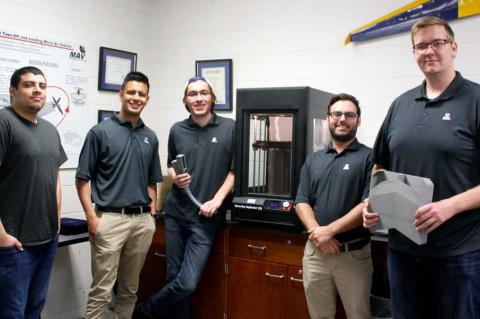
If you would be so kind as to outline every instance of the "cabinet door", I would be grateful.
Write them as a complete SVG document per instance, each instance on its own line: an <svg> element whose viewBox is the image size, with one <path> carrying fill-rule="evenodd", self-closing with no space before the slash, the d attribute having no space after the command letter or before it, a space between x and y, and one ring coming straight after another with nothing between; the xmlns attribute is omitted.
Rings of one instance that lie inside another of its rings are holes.
<svg viewBox="0 0 480 319"><path fill-rule="evenodd" d="M192 310L193 318L198 319L223 319L225 311L225 284L225 255L221 254L211 254L210 257L198 286L191 298Z"/></svg>
<svg viewBox="0 0 480 319"><path fill-rule="evenodd" d="M247 318L264 319L289 319L286 313L286 296L287 266L278 264L233 257L229 257L227 292L227 314L229 319L243 319Z"/></svg>
<svg viewBox="0 0 480 319"><path fill-rule="evenodd" d="M145 302L149 297L162 288L165 283L166 271L166 259L164 251L164 245L155 241L151 245L150 249L147 255L143 269L140 275L140 278L138 294L138 303Z"/></svg>
<svg viewBox="0 0 480 319"><path fill-rule="evenodd" d="M303 277L302 268L293 266L288 266L288 277L287 284L288 288L287 313L288 313L287 318L304 319L310 319L309 315L307 305L303 283Z"/></svg>

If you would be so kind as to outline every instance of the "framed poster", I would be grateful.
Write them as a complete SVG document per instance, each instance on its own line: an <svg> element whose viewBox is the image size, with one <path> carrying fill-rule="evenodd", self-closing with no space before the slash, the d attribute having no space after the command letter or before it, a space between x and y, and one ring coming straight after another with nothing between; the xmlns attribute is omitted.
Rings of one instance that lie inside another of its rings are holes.
<svg viewBox="0 0 480 319"><path fill-rule="evenodd" d="M215 105L215 111L231 111L233 107L232 104L232 59L222 59L220 60L206 60L196 61L196 76L201 76L207 79L211 85L217 98Z"/></svg>
<svg viewBox="0 0 480 319"><path fill-rule="evenodd" d="M130 72L136 70L137 62L137 54L135 53L108 48L100 46L99 63L98 90L113 91L120 91L125 76Z"/></svg>

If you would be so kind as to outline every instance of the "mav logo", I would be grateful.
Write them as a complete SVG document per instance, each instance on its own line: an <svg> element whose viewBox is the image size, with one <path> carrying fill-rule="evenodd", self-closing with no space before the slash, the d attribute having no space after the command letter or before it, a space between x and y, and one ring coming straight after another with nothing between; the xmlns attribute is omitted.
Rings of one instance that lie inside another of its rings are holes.
<svg viewBox="0 0 480 319"><path fill-rule="evenodd" d="M79 51L74 51L70 52L70 58L75 59L83 60L85 58L86 54L86 50L84 46L80 46L79 49Z"/></svg>

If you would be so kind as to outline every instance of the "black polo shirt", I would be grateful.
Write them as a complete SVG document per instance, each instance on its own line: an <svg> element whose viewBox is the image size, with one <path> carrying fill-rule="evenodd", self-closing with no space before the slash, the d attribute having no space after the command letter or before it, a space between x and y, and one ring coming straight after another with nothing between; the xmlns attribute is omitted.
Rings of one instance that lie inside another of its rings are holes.
<svg viewBox="0 0 480 319"><path fill-rule="evenodd" d="M122 122L117 115L113 115L110 120L102 121L91 129L87 135L80 155L76 178L90 181L92 201L99 206L120 208L132 206L147 205L151 202L147 190L147 185L163 181L158 152L158 140L154 132L145 125L140 118L135 128L128 122Z"/></svg>
<svg viewBox="0 0 480 319"><path fill-rule="evenodd" d="M325 226L340 218L346 214L368 196L372 166L371 149L355 140L339 155L334 148L330 147L314 153L307 158L301 170L300 181L295 203L307 203L312 207L317 221L320 225ZM344 242L369 236L369 231L360 226L335 236L340 242Z"/></svg>
<svg viewBox="0 0 480 319"><path fill-rule="evenodd" d="M187 162L187 170L191 177L190 189L200 202L211 200L224 182L229 172L234 170L234 140L235 122L231 119L221 117L213 113L211 120L203 127L196 124L191 117L182 121L175 123L170 130L168 145L168 168L178 154L184 154ZM166 214L188 221L198 221L202 219L198 214L198 209L188 197L183 190L174 185L166 200L165 207ZM213 220L221 218L218 213Z"/></svg>
<svg viewBox="0 0 480 319"><path fill-rule="evenodd" d="M466 80L457 71L455 79L439 97L430 100L425 94L425 83L403 94L393 102L382 125L374 146L374 162L391 171L431 178L434 184L433 201L438 201L466 191L480 184L480 86L476 83ZM458 214L429 234L427 244L421 246L417 245L395 230L389 232L389 243L392 248L418 256L429 257L438 257L459 255L480 249L480 208L471 211Z"/></svg>

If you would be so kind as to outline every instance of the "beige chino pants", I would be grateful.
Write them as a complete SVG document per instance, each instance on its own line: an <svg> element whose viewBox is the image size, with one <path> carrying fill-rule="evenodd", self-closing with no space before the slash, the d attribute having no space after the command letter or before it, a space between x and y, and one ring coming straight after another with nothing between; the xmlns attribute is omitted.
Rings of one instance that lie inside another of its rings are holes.
<svg viewBox="0 0 480 319"><path fill-rule="evenodd" d="M148 213L131 215L116 213L96 212L100 220L94 242L91 246L93 282L88 297L86 313L86 319L104 319L107 307L111 300L113 287L116 281L118 282L114 312L114 318L123 319L130 319L136 302L140 274L155 231L155 223L153 217Z"/></svg>
<svg viewBox="0 0 480 319"><path fill-rule="evenodd" d="M358 250L347 252L342 252L336 255L328 255L323 253L318 249L314 245L309 239L305 247L303 262L303 279L309 313L312 319L321 319L334 318L336 313L336 300L337 292L339 294L348 319L364 319L371 318L370 309L370 293L373 270L371 256L370 243Z"/></svg>

